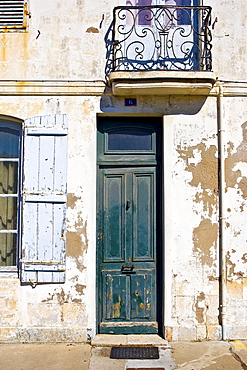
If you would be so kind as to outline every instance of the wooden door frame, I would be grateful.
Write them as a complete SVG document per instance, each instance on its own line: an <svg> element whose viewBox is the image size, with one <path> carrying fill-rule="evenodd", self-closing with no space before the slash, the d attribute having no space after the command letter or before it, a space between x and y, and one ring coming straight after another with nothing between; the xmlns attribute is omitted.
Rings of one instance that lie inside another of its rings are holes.
<svg viewBox="0 0 247 370"><path fill-rule="evenodd" d="M141 118L141 117L150 119L154 118L156 121L153 126L157 125L157 132L161 135L160 140L160 144L158 149L159 153L159 158L157 166L157 193L156 197L157 211L157 220L159 221L157 225L157 241L156 245L157 263L156 267L157 271L156 294L158 330L159 335L163 336L163 326L164 320L163 316L164 308L164 251L163 235L164 233L163 206L163 135L163 115L152 115L148 114L132 115L131 114L123 115L109 114L111 115L101 114L97 116L104 119L111 118L124 118L127 122L131 119ZM97 234L96 253L96 333L99 333L99 325L101 321L101 309L102 305L101 298L101 285L99 259L100 261L99 252L99 241L101 237L101 233L99 229L100 219L98 212L101 207L102 198L101 200L101 193L102 189L98 186L101 174L100 171L100 165L98 162L98 152L96 157L97 163L97 186L96 193L97 199L96 203L97 207L97 215L96 230ZM99 120L97 118L97 147L98 145L98 124ZM143 164L134 163L140 166ZM121 162L118 167L122 167ZM158 131L159 124L160 126Z"/></svg>

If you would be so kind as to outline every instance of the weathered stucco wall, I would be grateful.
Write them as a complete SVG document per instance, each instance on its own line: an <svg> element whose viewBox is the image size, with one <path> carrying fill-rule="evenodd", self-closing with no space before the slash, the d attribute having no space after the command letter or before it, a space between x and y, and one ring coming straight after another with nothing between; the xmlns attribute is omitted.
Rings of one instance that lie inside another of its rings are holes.
<svg viewBox="0 0 247 370"><path fill-rule="evenodd" d="M245 66L245 61L247 50L245 39L246 30L247 26L246 22L247 4L243 1L227 0L216 2L212 0L203 1L204 5L212 6L212 24L213 30L212 34L213 38L213 70L219 73L219 79L238 81L246 81Z"/></svg>
<svg viewBox="0 0 247 370"><path fill-rule="evenodd" d="M246 288L247 267L246 260L246 245L247 241L246 234L246 163L246 120L247 116L246 99L241 98L233 99L225 99L225 110L227 137L226 146L226 159L225 163L226 169L226 194L226 236L227 242L226 246L227 282L227 299L228 303L227 310L227 314L230 325L230 331L229 335L233 338L241 337L245 338L247 333L246 328L246 309L247 305Z"/></svg>
<svg viewBox="0 0 247 370"><path fill-rule="evenodd" d="M115 2L103 1L99 2L96 7L94 2L78 0L59 0L42 2L30 0L28 8L32 16L28 21L28 32L24 33L0 33L1 49L0 61L1 68L0 79L34 79L38 80L51 79L81 79L79 80L91 79L95 80L104 78L105 52L106 54L104 39L107 30L112 20L112 9ZM95 54L96 49L99 56L98 58Z"/></svg>
<svg viewBox="0 0 247 370"><path fill-rule="evenodd" d="M246 251L247 181L246 171L247 161L247 89L245 72L246 46L246 24L247 2L230 0L218 2L204 1L204 5L211 5L213 9L213 70L218 72L219 80L209 96L137 96L137 106L128 107L124 106L124 97L113 97L110 89L103 85L104 73L106 52L104 38L112 20L112 10L119 2L105 0L100 2L73 0L30 1L31 16L27 33L0 33L0 113L24 119L38 115L67 113L69 121L69 133L67 235L66 249L67 255L66 283L39 285L35 288L20 285L18 274L0 271L0 341L84 341L96 333L96 146L97 114L142 115L163 115L164 133L164 266L164 302L159 302L164 308L164 331L167 338L173 340L190 340L221 339L221 329L219 315L220 300L219 225L219 197L218 126L220 114L218 103L218 84L222 84L224 92L223 101L223 121L225 156L226 185L223 190L226 217L223 221L224 241L227 268L226 305L227 338L247 338L246 320L247 304L247 255ZM234 82L235 90L229 93L229 81ZM71 83L77 80L86 81L84 85ZM18 80L11 85L5 80ZM31 85L27 85L28 80L37 80ZM50 86L46 80L53 80Z"/></svg>
<svg viewBox="0 0 247 370"><path fill-rule="evenodd" d="M95 293L95 215L96 164L95 130L96 132L95 112L99 104L98 98L55 98L40 97L34 98L21 97L14 100L10 97L0 98L0 112L24 119L31 116L64 112L68 114L69 120L68 191L67 208L66 279L66 284L54 284L40 285L35 288L28 286L20 286L19 276L8 278L9 273L2 273L0 277L0 334L1 340L40 341L86 341L87 335L92 336L95 330L95 300L91 298Z"/></svg>
<svg viewBox="0 0 247 370"><path fill-rule="evenodd" d="M217 316L219 287L218 282L218 171L217 144L217 116L215 110L216 98L209 98L197 115L185 115L164 117L165 132L164 136L165 142L164 146L165 157L169 164L165 171L165 208L166 236L165 241L167 258L166 263L166 271L169 289L167 289L166 302L166 331L169 339L204 339L208 337L217 338L218 323ZM207 111L212 111L210 117Z"/></svg>
<svg viewBox="0 0 247 370"><path fill-rule="evenodd" d="M164 114L164 151L165 269L166 298L164 307L166 334L168 339L218 339L221 335L218 318L219 308L218 215L218 195L217 122L216 97L204 98L187 97L145 98L139 97L137 107L128 108L128 114ZM29 116L65 112L69 117L68 207L67 216L67 275L65 284L38 286L34 289L30 286L20 286L19 279L2 277L0 281L1 311L1 337L7 340L41 341L48 340L86 340L87 335L95 335L95 325L95 282L96 244L95 240L96 196L96 113L104 111L111 113L127 113L123 98L106 97L102 98L74 97L18 97L13 102L13 97L0 97L0 111L23 119ZM245 107L245 99L224 98L224 113L227 135L226 167L227 177L227 186L226 193L228 218L226 222L226 240L228 275L227 291L229 332L232 337L245 337L244 315L236 322L240 309L245 313L246 289L245 234L244 230L246 196L244 190L244 169L245 121L247 114Z"/></svg>
<svg viewBox="0 0 247 370"><path fill-rule="evenodd" d="M125 1L107 0L97 2L97 7L94 1L86 0L58 0L42 2L29 0L29 9L31 16L28 21L28 33L0 33L1 50L0 61L0 79L36 79L40 80L51 79L63 79L96 80L105 78L105 65L106 49L105 39L109 39L108 31L113 19L113 8L123 3ZM219 78L227 80L244 80L245 63L247 52L245 37L246 33L246 20L247 6L246 2L242 1L236 5L236 0L228 0L217 2L210 0L204 1L204 5L212 6L213 40L213 70L219 74Z"/></svg>

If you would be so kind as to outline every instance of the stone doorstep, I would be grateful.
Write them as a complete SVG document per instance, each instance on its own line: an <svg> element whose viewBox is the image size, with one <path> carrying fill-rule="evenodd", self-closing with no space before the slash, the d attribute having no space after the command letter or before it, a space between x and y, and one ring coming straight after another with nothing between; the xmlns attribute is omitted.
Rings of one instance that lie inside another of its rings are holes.
<svg viewBox="0 0 247 370"><path fill-rule="evenodd" d="M117 339L120 339L127 336L113 335L101 335L105 340L109 336L110 343L102 345L102 340L100 345L92 346L91 356L89 370L104 370L102 369L111 370L154 370L158 370L175 369L175 364L172 358L171 348L167 346L167 342L158 336L154 335L128 335L128 337L131 337L131 342L137 337L141 337L146 343L147 341L146 337L149 337L148 344L145 345L151 345L159 347L159 359L111 359L110 356L111 346L114 345L112 337L121 337ZM138 342L135 340L135 344L144 346L143 345L141 338ZM130 346L127 342L127 338L125 338L124 344ZM163 343L160 345L155 345L154 340L159 343ZM123 343L123 341L118 340L118 343ZM97 337L98 344L99 341ZM103 342L106 343L106 340Z"/></svg>
<svg viewBox="0 0 247 370"><path fill-rule="evenodd" d="M144 345L159 346L163 346L169 348L168 341L164 339L157 335L153 334L141 335L143 334L137 335L131 335L133 334L125 335L121 335L101 334L97 334L91 342L91 345L100 347L103 346L116 346L139 345L146 346Z"/></svg>

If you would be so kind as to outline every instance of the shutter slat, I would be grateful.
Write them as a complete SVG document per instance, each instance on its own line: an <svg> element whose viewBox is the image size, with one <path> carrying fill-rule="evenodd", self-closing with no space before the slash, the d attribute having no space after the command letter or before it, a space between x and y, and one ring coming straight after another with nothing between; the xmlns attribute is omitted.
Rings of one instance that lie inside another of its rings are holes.
<svg viewBox="0 0 247 370"><path fill-rule="evenodd" d="M0 27L3 26L7 27L16 25L17 26L22 26L24 22L24 0L16 1L2 1L0 0Z"/></svg>
<svg viewBox="0 0 247 370"><path fill-rule="evenodd" d="M37 241L38 253L37 257L40 259L47 260L52 259L52 249L54 245L53 235L54 229L54 223L52 219L53 211L53 204L49 203L39 203L38 221L42 228L42 233L37 234L38 238ZM53 282L52 275L52 271L43 271L42 265L40 265L38 270L38 281L43 282ZM36 264L35 267L39 267Z"/></svg>
<svg viewBox="0 0 247 370"><path fill-rule="evenodd" d="M24 194L23 196L23 200L27 202L39 202L54 203L54 202L58 203L62 203L66 202L66 195L64 194L58 194L54 193L48 194L35 194L30 193L28 194Z"/></svg>
<svg viewBox="0 0 247 370"><path fill-rule="evenodd" d="M24 148L23 214L23 223L21 273L22 282L48 283L49 282L65 282L65 227L66 205L66 173L67 151L67 119L66 115L50 115L52 116L35 117L25 122ZM51 265L45 264L38 261L53 261ZM28 263L25 261L33 261Z"/></svg>
<svg viewBox="0 0 247 370"><path fill-rule="evenodd" d="M31 261L31 262L23 260L22 263L24 264L26 272L27 271L41 271L48 272L57 271L61 271L61 272L65 271L65 264L61 263L60 265L56 260L54 264L50 263L52 262L47 261L47 263L45 263L42 261L41 260L38 264L35 262Z"/></svg>

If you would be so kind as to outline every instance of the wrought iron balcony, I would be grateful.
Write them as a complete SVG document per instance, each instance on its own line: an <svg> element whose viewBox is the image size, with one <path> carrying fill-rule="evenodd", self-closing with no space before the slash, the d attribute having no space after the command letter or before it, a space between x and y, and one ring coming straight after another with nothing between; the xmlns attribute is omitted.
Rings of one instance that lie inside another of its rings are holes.
<svg viewBox="0 0 247 370"><path fill-rule="evenodd" d="M161 71L168 70L179 71L211 71L212 67L212 55L211 57L212 40L210 28L211 18L211 7L197 6L193 7L171 6L125 6L114 8L113 31L113 39L111 51L112 55L110 72L123 71Z"/></svg>

